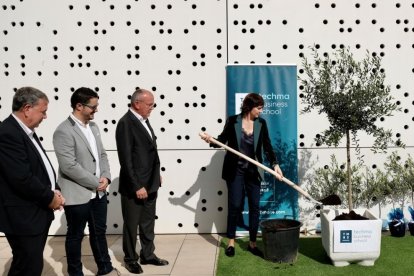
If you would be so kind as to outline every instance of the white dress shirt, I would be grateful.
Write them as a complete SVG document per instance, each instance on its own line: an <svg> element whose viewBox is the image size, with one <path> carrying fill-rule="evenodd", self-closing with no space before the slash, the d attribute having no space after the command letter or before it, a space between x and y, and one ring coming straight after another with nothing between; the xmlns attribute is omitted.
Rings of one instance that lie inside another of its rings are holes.
<svg viewBox="0 0 414 276"><path fill-rule="evenodd" d="M131 108L130 107L131 112L136 116L143 126L144 126L151 138L153 138L152 135L152 134L146 122L146 118L145 120L141 115L136 112Z"/></svg>
<svg viewBox="0 0 414 276"><path fill-rule="evenodd" d="M51 190L55 191L55 184L56 182L55 177L52 166L44 151L42 149L39 144L35 139L33 135L35 131L33 131L24 124L18 117L13 114L12 115L16 120L28 136L33 143L39 153L46 168L51 184Z"/></svg>
<svg viewBox="0 0 414 276"><path fill-rule="evenodd" d="M92 151L92 153L96 161L96 169L95 174L98 179L99 179L100 175L100 166L98 153L96 141L95 136L94 136L89 124L85 124L78 119L72 114L70 114L70 116L75 122L87 139L87 140ZM93 192L92 191L91 198L91 199L95 198L97 193ZM104 195L104 191L99 191L99 196L100 198Z"/></svg>

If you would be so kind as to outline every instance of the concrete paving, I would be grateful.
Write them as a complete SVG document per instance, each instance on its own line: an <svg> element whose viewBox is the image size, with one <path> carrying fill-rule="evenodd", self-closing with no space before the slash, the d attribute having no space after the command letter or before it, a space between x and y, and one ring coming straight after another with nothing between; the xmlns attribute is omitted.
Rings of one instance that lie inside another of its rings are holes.
<svg viewBox="0 0 414 276"><path fill-rule="evenodd" d="M216 234L207 234L203 235L195 234L175 234L173 235L157 235L155 239L155 254L159 257L169 261L169 265L160 267L151 265L142 265L144 273L139 275L160 275L183 276L187 275L210 276L215 276L216 264L219 251L219 244L220 236ZM48 276L67 275L67 267L64 244L65 242L65 236L50 236L47 241L46 247L44 253L44 264L43 275ZM122 239L122 235L107 235L107 239L110 253L113 265L123 275L135 275L128 272L124 266L123 262ZM89 237L85 236L82 245L82 261L85 275L96 275L97 269L89 243ZM7 275L12 259L12 253L6 238L0 236L0 275ZM137 253L140 250L138 241L137 248Z"/></svg>

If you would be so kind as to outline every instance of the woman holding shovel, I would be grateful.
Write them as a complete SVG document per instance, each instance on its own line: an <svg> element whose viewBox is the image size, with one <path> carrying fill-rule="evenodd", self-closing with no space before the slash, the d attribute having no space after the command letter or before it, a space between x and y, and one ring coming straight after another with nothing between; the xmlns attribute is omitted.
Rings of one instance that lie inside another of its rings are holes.
<svg viewBox="0 0 414 276"><path fill-rule="evenodd" d="M249 244L247 248L254 255L262 257L263 253L256 247L256 240L259 223L259 217L260 185L263 178L263 170L253 164L231 152L227 151L224 159L222 177L226 181L228 189L228 205L227 230L228 244L224 254L230 257L235 256L235 240L237 224L238 220L243 209L244 198L247 194L249 210ZM283 174L279 166L270 141L267 125L265 119L258 117L263 110L264 100L259 94L251 93L244 98L241 108L241 114L230 116L227 120L222 133L218 136L217 140L224 144L263 164L263 155L265 156L276 173L278 179L283 180ZM206 133L201 138L209 143L211 136ZM209 144L213 147L220 147L212 143Z"/></svg>

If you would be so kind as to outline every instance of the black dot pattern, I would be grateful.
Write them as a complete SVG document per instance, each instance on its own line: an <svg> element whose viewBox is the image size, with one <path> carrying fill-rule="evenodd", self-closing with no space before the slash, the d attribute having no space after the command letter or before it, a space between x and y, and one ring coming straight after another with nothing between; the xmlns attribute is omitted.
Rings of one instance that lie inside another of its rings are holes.
<svg viewBox="0 0 414 276"><path fill-rule="evenodd" d="M205 131L215 136L222 130L226 117L226 97L225 66L229 64L298 64L298 74L303 74L299 59L310 54L309 46L314 45L323 53L349 46L356 57L363 58L367 51L383 58L383 66L394 97L402 111L392 117L380 118L377 125L393 129L393 135L405 143L407 152L412 151L412 132L414 121L414 95L412 81L414 77L414 43L412 39L414 31L414 4L410 1L275 1L152 1L96 1L88 3L68 2L57 5L51 0L37 2L35 14L30 0L0 3L0 81L2 88L0 96L0 121L8 116L14 91L21 86L29 85L39 88L48 94L50 103L47 118L38 130L44 145L57 168L52 145L52 133L57 126L71 111L69 100L73 91L80 86L90 87L100 94L100 105L94 121L100 126L102 139L109 156L115 187L119 169L116 151L115 132L117 121L129 108L130 96L137 86L154 90L156 106L151 115L151 123L155 131L162 164L163 186L160 191L157 214L157 232L225 232L225 215L227 211L227 192L221 176L222 151L209 148L198 136L200 131ZM328 123L324 117L315 113L298 116L298 139L299 157L305 153L319 158L321 166L328 164L331 153L343 154L344 149L331 150L315 143L314 139ZM108 196L109 206L108 233L120 233L122 222L119 206L120 195L112 187ZM369 152L372 142L369 136L363 134L359 137L361 149L372 168L382 167L383 159ZM300 175L306 174L307 166L300 163ZM177 205L171 202L171 198L179 198ZM301 97L301 87L298 86L298 97Z"/></svg>

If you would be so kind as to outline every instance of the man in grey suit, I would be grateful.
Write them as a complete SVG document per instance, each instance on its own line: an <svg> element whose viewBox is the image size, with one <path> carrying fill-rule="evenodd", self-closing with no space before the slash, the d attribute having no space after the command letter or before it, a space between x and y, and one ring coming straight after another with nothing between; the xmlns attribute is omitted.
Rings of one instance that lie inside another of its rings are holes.
<svg viewBox="0 0 414 276"><path fill-rule="evenodd" d="M86 225L88 223L90 238L90 244L98 270L97 275L118 275L117 270L113 268L109 254L106 238L107 202L106 189L110 182L111 177L108 159L100 137L98 126L92 121L97 110L99 97L97 93L91 89L82 87L76 90L71 97L71 106L74 112L58 126L53 135L53 142L59 166L58 182L66 199L65 214L67 222L67 231L65 245L69 275L83 275L81 257L81 245Z"/></svg>
<svg viewBox="0 0 414 276"><path fill-rule="evenodd" d="M119 121L116 130L116 140L119 159L121 166L119 180L119 191L121 194L121 205L124 222L123 227L123 246L125 266L130 273L139 274L143 272L142 268L138 263L138 254L136 253L137 231L137 227L139 227L139 236L141 245L140 260L141 265L150 264L159 266L168 265L168 261L158 258L154 253L155 249L154 242L154 228L155 224L157 191L161 185L160 166L160 162L157 149L156 138L152 128L149 123L148 118L155 105L153 95L150 91L143 89L138 89L131 95L131 105L129 110Z"/></svg>

